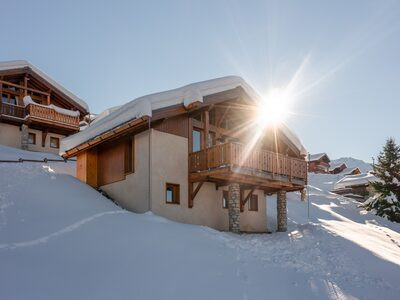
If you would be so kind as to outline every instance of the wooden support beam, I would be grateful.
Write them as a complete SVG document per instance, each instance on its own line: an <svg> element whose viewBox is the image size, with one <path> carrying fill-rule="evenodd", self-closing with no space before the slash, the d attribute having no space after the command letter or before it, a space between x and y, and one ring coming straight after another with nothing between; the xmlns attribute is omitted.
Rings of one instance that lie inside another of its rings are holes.
<svg viewBox="0 0 400 300"><path fill-rule="evenodd" d="M208 142L209 130L209 111L207 110L206 109L203 113L204 132L203 137L203 142L204 148L208 148L209 144Z"/></svg>
<svg viewBox="0 0 400 300"><path fill-rule="evenodd" d="M199 182L195 190L193 192L193 187L194 183L193 182L189 182L189 196L188 207L191 208L193 207L193 203L196 196L200 189L204 183L204 181L200 181L202 182Z"/></svg>
<svg viewBox="0 0 400 300"><path fill-rule="evenodd" d="M45 147L45 143L48 132L48 130L46 129L42 131L42 147Z"/></svg>
<svg viewBox="0 0 400 300"><path fill-rule="evenodd" d="M241 202L240 209L241 207L241 212L245 211L244 210L244 206L253 194L255 189L255 187L253 187L248 194Z"/></svg>

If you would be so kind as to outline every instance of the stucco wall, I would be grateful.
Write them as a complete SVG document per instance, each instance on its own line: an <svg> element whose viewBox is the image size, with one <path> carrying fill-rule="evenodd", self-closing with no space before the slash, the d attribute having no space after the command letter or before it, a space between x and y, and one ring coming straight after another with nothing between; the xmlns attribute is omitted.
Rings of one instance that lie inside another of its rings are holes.
<svg viewBox="0 0 400 300"><path fill-rule="evenodd" d="M123 207L134 212L141 213L150 210L149 205L149 185L148 187L149 179L148 175L149 159L148 151L149 141L149 136L148 131L135 135L135 172L126 176L125 180L112 183L107 185L101 186L102 189L119 203Z"/></svg>
<svg viewBox="0 0 400 300"><path fill-rule="evenodd" d="M222 191L228 187L216 189L214 183L204 183L197 195L195 199L193 208L188 208L188 139L156 130L152 130L151 141L152 148L151 159L151 209L154 213L180 222L203 225L222 230L228 230L228 210L222 207ZM263 193L262 191L257 190L259 208L257 212L248 211L248 205L245 206L245 211L240 214L241 231L262 232L266 230L266 208ZM180 185L180 204L168 204L165 200L165 183L172 183ZM245 195L249 192L245 190Z"/></svg>
<svg viewBox="0 0 400 300"><path fill-rule="evenodd" d="M45 143L45 147L42 147L42 136L43 132L39 130L29 128L27 132L36 134L36 144L29 144L28 146L28 150L35 151L46 152L58 154L59 152L59 148L51 148L50 145L50 137L54 137L59 138L59 139L61 143L61 139L65 136L58 134L49 132L46 137Z"/></svg>
<svg viewBox="0 0 400 300"><path fill-rule="evenodd" d="M8 146L17 148L21 148L21 135L20 126L12 125L4 123L0 123L0 144ZM45 143L45 147L42 147L42 131L34 129L29 128L28 131L36 134L36 144L34 145L32 144L28 145L28 150L35 151L46 152L58 154L59 150L58 148L50 148L50 137L57 137L61 140L64 136L59 134L52 133L48 133L46 139Z"/></svg>
<svg viewBox="0 0 400 300"><path fill-rule="evenodd" d="M4 123L0 123L0 144L1 144L12 147L19 148L21 147L21 132L19 126L12 125Z"/></svg>

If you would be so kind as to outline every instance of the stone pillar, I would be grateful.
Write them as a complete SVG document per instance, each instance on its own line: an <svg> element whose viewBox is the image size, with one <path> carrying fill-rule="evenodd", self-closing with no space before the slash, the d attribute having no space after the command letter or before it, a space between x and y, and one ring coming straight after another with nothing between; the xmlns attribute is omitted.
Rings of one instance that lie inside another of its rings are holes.
<svg viewBox="0 0 400 300"><path fill-rule="evenodd" d="M307 195L307 190L305 187L302 191L301 189L301 201L306 201Z"/></svg>
<svg viewBox="0 0 400 300"><path fill-rule="evenodd" d="M21 127L21 149L24 150L28 150L28 136L29 138L28 126L25 124L24 123Z"/></svg>
<svg viewBox="0 0 400 300"><path fill-rule="evenodd" d="M228 203L229 225L229 231L236 233L240 233L240 188L239 184L235 183L233 183L229 185L228 196Z"/></svg>
<svg viewBox="0 0 400 300"><path fill-rule="evenodd" d="M277 192L277 231L282 232L288 231L287 230L287 215L286 196L286 191L281 190Z"/></svg>

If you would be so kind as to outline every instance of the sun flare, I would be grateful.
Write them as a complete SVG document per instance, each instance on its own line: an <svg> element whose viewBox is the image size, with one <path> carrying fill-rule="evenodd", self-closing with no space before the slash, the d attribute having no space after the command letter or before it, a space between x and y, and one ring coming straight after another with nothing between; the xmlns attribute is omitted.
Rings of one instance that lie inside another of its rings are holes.
<svg viewBox="0 0 400 300"><path fill-rule="evenodd" d="M257 119L258 123L263 127L266 127L272 125L278 125L285 121L289 113L289 106L290 96L288 92L284 90L276 88L271 90L267 95L263 97L259 104L259 109Z"/></svg>

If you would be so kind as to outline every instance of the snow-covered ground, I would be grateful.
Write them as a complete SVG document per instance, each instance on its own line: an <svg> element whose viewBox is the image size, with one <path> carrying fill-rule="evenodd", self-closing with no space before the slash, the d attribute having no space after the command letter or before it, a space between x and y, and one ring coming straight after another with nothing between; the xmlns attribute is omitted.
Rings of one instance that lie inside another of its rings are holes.
<svg viewBox="0 0 400 300"><path fill-rule="evenodd" d="M310 223L307 218L307 203L299 201L299 194L291 194L288 201L289 229L287 233L236 235L199 226L176 223L149 213L135 214L122 210L94 190L68 175L75 167L74 163L0 163L0 299L357 299L398 299L400 292L400 224L395 224L357 208L357 203L349 199L328 193L337 175L310 175ZM276 220L275 198L268 197L268 226L274 231ZM7 153L11 149L0 146L0 158Z"/></svg>

